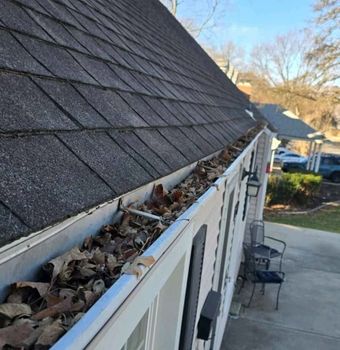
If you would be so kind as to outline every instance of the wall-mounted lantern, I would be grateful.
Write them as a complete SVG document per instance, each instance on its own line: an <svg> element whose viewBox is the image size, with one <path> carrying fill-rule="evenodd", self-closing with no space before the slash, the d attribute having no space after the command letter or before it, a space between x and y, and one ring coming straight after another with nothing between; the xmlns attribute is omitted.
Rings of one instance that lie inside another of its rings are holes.
<svg viewBox="0 0 340 350"><path fill-rule="evenodd" d="M257 173L257 167L254 172L243 170L243 174L242 179L243 179L247 176L249 177L247 183L247 195L251 197L257 197L259 190L261 186L261 183L258 178Z"/></svg>

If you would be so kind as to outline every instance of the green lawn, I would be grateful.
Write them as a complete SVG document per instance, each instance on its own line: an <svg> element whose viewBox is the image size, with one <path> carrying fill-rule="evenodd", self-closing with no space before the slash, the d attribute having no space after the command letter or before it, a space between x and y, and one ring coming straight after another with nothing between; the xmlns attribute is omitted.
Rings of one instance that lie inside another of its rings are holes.
<svg viewBox="0 0 340 350"><path fill-rule="evenodd" d="M331 206L310 214L298 215L277 215L273 214L265 216L265 220L278 223L287 224L295 226L310 228L327 231L335 232L340 233L340 206Z"/></svg>

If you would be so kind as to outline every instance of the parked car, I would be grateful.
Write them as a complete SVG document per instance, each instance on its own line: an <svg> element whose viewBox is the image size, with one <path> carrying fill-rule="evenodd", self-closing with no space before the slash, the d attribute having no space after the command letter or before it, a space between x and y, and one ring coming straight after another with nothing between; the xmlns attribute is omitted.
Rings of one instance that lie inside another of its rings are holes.
<svg viewBox="0 0 340 350"><path fill-rule="evenodd" d="M287 162L302 163L307 162L307 157L305 157L299 154L293 152L289 152L280 156L279 162L280 162L282 166L283 162Z"/></svg>
<svg viewBox="0 0 340 350"><path fill-rule="evenodd" d="M289 161L291 162L283 162L282 166L281 168L283 172L298 172L305 171L307 167L307 161L303 162L295 162Z"/></svg>
<svg viewBox="0 0 340 350"><path fill-rule="evenodd" d="M321 158L319 173L324 177L338 183L340 182L340 156L334 155L329 155L323 155Z"/></svg>
<svg viewBox="0 0 340 350"><path fill-rule="evenodd" d="M329 154L325 154L321 156L320 165L318 173L325 178L329 179L334 182L340 183L340 156ZM287 172L294 172L305 171L307 168L307 159L303 162L283 161L282 167L282 171Z"/></svg>
<svg viewBox="0 0 340 350"><path fill-rule="evenodd" d="M282 156L287 153L288 153L292 152L286 148L282 147L278 147L276 151L275 150L274 161L276 162L280 162Z"/></svg>

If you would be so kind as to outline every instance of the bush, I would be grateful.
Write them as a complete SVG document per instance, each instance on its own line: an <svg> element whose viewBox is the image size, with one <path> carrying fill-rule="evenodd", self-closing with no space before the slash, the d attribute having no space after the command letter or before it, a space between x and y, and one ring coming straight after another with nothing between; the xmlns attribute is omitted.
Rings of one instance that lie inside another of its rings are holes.
<svg viewBox="0 0 340 350"><path fill-rule="evenodd" d="M308 203L311 200L318 194L322 180L322 176L314 174L294 173L285 173L280 176L274 175L270 176L268 184L266 201L267 205L281 204L286 205L294 204L301 205Z"/></svg>

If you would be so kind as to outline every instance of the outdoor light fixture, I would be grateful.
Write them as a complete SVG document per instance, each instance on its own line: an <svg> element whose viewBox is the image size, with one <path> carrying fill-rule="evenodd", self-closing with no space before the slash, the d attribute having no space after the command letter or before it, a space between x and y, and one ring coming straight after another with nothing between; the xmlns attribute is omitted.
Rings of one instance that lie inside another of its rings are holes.
<svg viewBox="0 0 340 350"><path fill-rule="evenodd" d="M257 167L254 172L243 170L243 174L242 179L243 179L247 176L249 177L247 183L247 195L251 197L257 197L261 184L258 178L257 173Z"/></svg>
<svg viewBox="0 0 340 350"><path fill-rule="evenodd" d="M256 171L249 179L247 183L247 192L248 196L253 197L257 197L259 190L261 186L261 183L260 183L256 173Z"/></svg>

